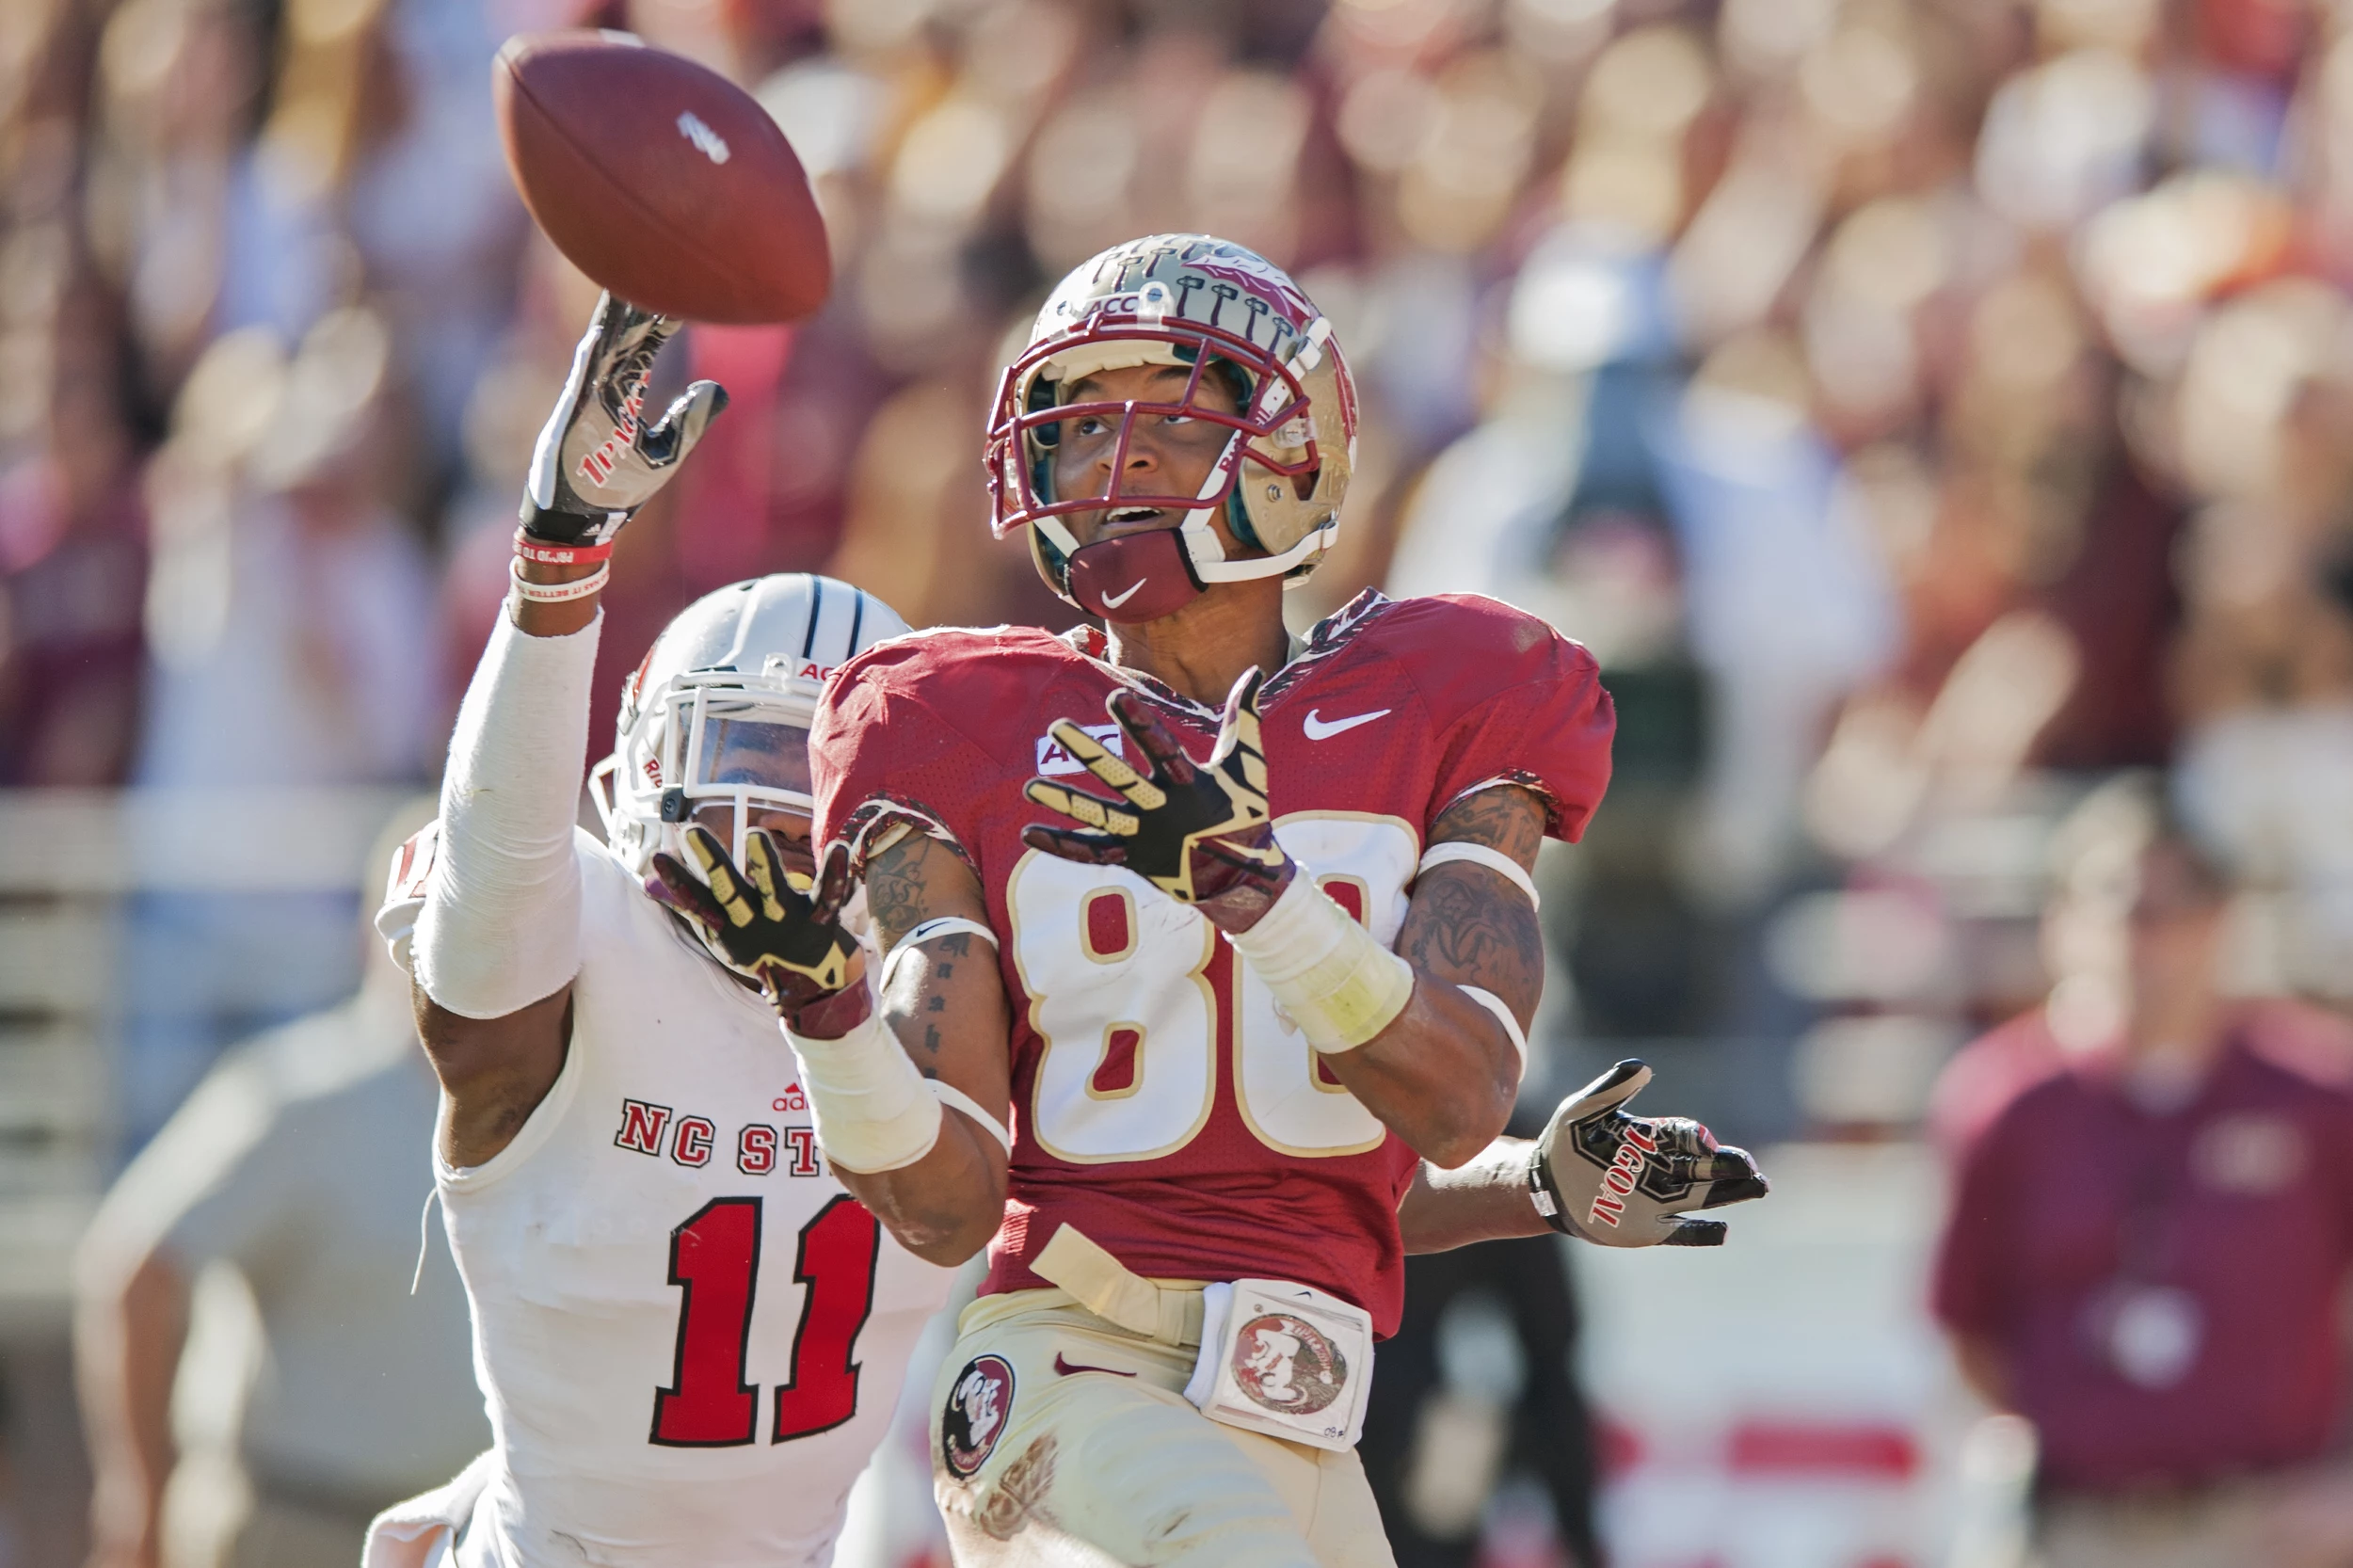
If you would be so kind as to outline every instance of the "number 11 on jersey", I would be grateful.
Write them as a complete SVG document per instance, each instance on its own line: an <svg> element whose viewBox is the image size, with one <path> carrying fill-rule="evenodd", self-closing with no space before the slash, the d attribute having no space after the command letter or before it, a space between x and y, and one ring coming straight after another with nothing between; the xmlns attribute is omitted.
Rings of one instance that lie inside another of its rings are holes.
<svg viewBox="0 0 2353 1568"><path fill-rule="evenodd" d="M714 1198L672 1231L668 1280L682 1291L672 1381L655 1391L650 1443L676 1447L728 1447L756 1441L760 1386L744 1380L761 1242L762 1200L758 1197ZM806 1287L791 1360L792 1381L776 1388L771 1443L780 1443L833 1429L856 1413L859 1368L852 1359L857 1337L871 1313L880 1230L871 1212L844 1194L831 1199L799 1232L794 1279Z"/></svg>

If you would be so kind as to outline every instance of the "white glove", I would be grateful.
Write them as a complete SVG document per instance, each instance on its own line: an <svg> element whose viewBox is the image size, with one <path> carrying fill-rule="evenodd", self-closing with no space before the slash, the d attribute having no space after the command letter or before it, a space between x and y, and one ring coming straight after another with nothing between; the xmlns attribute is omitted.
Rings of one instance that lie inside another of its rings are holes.
<svg viewBox="0 0 2353 1568"><path fill-rule="evenodd" d="M606 545L628 519L666 483L728 401L724 389L709 379L693 382L650 428L642 422L644 395L654 360L681 323L618 300L608 292L602 296L591 325L578 345L565 390L536 441L520 516L526 536L553 545Z"/></svg>
<svg viewBox="0 0 2353 1568"><path fill-rule="evenodd" d="M1530 1152L1527 1179L1532 1204L1555 1231L1614 1247L1721 1245L1728 1229L1722 1221L1686 1217L1689 1210L1707 1209L1765 1196L1770 1188L1745 1150L1719 1146L1706 1128L1686 1117L1646 1118L1628 1115L1622 1109L1654 1076L1641 1060L1625 1059L1560 1106Z"/></svg>

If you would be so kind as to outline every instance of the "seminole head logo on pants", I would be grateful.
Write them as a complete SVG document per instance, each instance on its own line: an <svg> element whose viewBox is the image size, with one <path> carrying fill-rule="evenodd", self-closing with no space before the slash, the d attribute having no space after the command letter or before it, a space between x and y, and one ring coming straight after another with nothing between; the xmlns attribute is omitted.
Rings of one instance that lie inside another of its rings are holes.
<svg viewBox="0 0 2353 1568"><path fill-rule="evenodd" d="M969 1479L984 1465L1004 1430L1014 1395L1015 1380L1012 1366L1001 1357L990 1354L974 1358L955 1380L942 1416L942 1453L950 1471L960 1479Z"/></svg>
<svg viewBox="0 0 2353 1568"><path fill-rule="evenodd" d="M1248 1399L1267 1409L1286 1414L1314 1414L1334 1403L1347 1385L1348 1367L1340 1352L1319 1329L1290 1314L1264 1314L1244 1324L1235 1337L1232 1368L1235 1381Z"/></svg>

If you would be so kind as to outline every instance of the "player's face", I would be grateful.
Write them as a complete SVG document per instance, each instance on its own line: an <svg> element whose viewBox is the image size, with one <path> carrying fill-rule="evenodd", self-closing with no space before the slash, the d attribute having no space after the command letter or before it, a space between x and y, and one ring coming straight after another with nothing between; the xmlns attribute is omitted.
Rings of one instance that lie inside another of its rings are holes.
<svg viewBox="0 0 2353 1568"><path fill-rule="evenodd" d="M808 731L801 726L742 718L713 718L704 733L708 783L719 785L753 785L808 794L812 792L808 752ZM788 871L813 875L810 820L808 812L757 802L746 807L746 828L764 828L776 837ZM740 853L734 841L737 810L732 800L716 799L704 801L694 812L695 819Z"/></svg>
<svg viewBox="0 0 2353 1568"><path fill-rule="evenodd" d="M1119 451L1120 415L1106 410L1061 420L1052 458L1054 494L1064 497L1112 497L1114 477L1120 495L1193 496L1199 493L1235 431L1226 425L1180 414L1139 413L1132 422L1124 453ZM1192 376L1187 367L1146 364L1105 371L1081 378L1067 389L1063 401L1072 403L1183 404ZM1181 525L1184 512L1174 508L1112 506L1067 513L1064 521L1082 547L1101 539ZM1233 413L1238 407L1231 384L1224 375L1205 374L1193 392L1193 403L1220 413ZM1212 519L1229 553L1239 548L1226 530L1222 506Z"/></svg>

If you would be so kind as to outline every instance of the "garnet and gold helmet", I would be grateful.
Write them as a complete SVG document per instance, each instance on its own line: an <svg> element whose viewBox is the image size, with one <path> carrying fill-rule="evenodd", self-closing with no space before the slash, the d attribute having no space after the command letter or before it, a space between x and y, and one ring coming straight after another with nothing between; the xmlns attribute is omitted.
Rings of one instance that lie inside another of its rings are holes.
<svg viewBox="0 0 2353 1568"><path fill-rule="evenodd" d="M1040 571L1059 595L1095 614L1131 622L1167 614L1215 582L1307 574L1331 546L1351 473L1357 412L1353 384L1328 321L1281 269L1242 247L1202 234L1162 234L1116 246L1070 272L1042 308L1026 346L1000 379L985 458L997 536L1026 525ZM1111 495L1056 496L1049 460L1062 421L1088 415L1118 423L1117 451L1123 453L1138 415L1183 416L1230 428L1231 435L1200 492L1185 496L1127 494L1125 466L1114 456ZM1145 364L1169 364L1192 373L1177 402L1067 402L1065 390L1092 374ZM1064 515L1123 506L1163 509L1185 518L1176 529L1106 539L1081 550ZM1219 372L1239 393L1239 412L1205 406L1198 397L1206 376ZM1262 554L1230 559L1210 522L1222 508L1234 539Z"/></svg>

